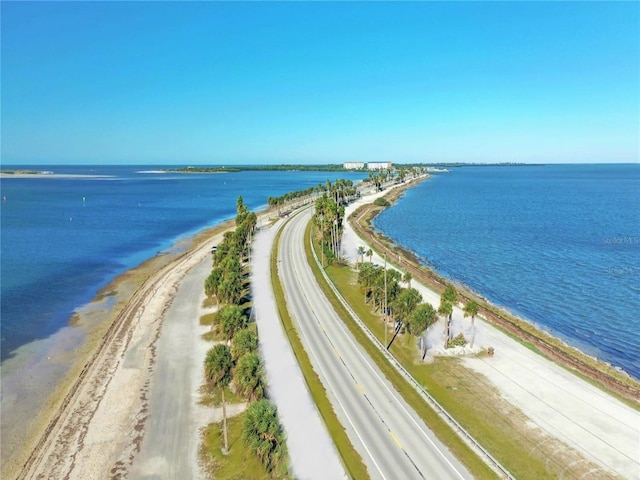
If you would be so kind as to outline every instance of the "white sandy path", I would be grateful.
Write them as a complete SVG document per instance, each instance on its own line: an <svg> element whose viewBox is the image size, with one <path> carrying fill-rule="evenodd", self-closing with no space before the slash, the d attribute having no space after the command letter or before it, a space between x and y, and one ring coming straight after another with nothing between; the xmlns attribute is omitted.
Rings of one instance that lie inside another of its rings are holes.
<svg viewBox="0 0 640 480"><path fill-rule="evenodd" d="M276 404L281 422L286 432L288 449L295 478L302 480L316 479L321 480L342 479L346 476L333 443L311 397L297 362L285 334L278 316L270 278L270 255L275 235L282 221L272 227L264 227L255 235L252 263L253 299L259 333L260 349L265 361L269 396Z"/></svg>
<svg viewBox="0 0 640 480"><path fill-rule="evenodd" d="M157 342L157 359L149 394L148 418L144 426L145 432L140 451L134 459L128 478L184 478L197 479L206 477L198 465L198 448L201 442L201 429L210 423L222 420L222 409L199 405L200 389L205 380L203 361L212 343L201 338L211 327L200 325L199 318L209 311L201 307L205 298L203 284L212 267L211 257L207 256L185 276L178 286L175 298L165 315L160 336ZM227 405L227 416L231 417L243 411L246 407L245 403L236 405ZM135 355L135 350L130 350L129 355Z"/></svg>
<svg viewBox="0 0 640 480"><path fill-rule="evenodd" d="M531 420L531 424L575 449L590 460L611 472L629 479L640 479L640 413L602 391L594 387L552 362L529 350L481 319L476 317L476 348L494 346L496 354L491 358L464 358L465 365L485 375L499 391L504 398L517 407ZM369 248L368 244L356 234L347 222L342 244L342 254L351 261L355 263L357 247L361 245ZM431 329L428 344L431 353L441 353L445 326L440 322ZM463 330L467 336L470 332L470 321L457 306L454 310L452 328L454 335ZM422 293L423 299L437 308L440 295L413 280L412 286ZM358 201L347 208L347 216L364 203L369 203L379 194ZM372 259L374 263L383 264L384 260L375 253Z"/></svg>

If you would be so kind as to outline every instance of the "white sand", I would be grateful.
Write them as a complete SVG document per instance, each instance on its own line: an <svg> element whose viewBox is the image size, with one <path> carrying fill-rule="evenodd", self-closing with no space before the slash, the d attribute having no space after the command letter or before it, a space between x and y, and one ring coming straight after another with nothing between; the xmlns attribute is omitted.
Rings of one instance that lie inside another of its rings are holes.
<svg viewBox="0 0 640 480"><path fill-rule="evenodd" d="M629 479L640 479L640 413L584 381L552 362L534 353L477 317L475 323L476 332L474 351L493 346L495 350L495 357L477 358L469 355L463 359L465 365L482 374L496 387L502 396L519 409L530 419L530 425L563 442L583 455L588 459L613 473ZM347 222L342 245L342 254L353 263L356 259L357 246L369 248L368 244L356 234ZM442 320L429 329L427 336L428 355L444 354L444 325ZM470 318L464 318L462 310L456 306L453 315L452 329L454 336L463 331L468 339L471 332ZM411 286L422 293L423 299L437 308L439 304L438 294L413 280ZM347 209L347 216L362 204L369 203L380 193L350 205ZM445 354L469 354L463 349L451 350ZM373 262L382 265L384 260L374 253Z"/></svg>

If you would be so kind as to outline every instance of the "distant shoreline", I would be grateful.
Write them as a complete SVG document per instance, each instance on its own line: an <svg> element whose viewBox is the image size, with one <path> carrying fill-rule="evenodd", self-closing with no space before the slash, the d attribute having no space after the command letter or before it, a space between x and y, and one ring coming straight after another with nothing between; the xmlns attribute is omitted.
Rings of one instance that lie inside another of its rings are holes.
<svg viewBox="0 0 640 480"><path fill-rule="evenodd" d="M64 178L69 179L76 178L80 178L84 179L89 178L112 178L112 175L101 175L79 174L58 174L48 171L22 171L19 170L15 171L4 171L0 172L0 179L18 178L22 179L29 178L38 178L57 179Z"/></svg>

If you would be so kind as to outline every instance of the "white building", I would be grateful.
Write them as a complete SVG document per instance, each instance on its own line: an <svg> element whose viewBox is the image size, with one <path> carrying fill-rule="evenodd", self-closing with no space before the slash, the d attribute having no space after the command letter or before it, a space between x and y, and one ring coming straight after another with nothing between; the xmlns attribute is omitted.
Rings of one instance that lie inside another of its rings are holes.
<svg viewBox="0 0 640 480"><path fill-rule="evenodd" d="M364 162L346 162L343 164L343 168L353 170L362 169L366 168Z"/></svg>
<svg viewBox="0 0 640 480"><path fill-rule="evenodd" d="M392 162L371 162L367 164L368 171L369 170L390 170L392 167Z"/></svg>

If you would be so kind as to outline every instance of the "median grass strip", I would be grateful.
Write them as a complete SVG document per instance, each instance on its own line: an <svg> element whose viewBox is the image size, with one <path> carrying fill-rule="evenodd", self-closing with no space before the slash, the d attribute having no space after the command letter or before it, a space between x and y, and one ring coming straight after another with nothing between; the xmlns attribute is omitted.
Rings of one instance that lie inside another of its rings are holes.
<svg viewBox="0 0 640 480"><path fill-rule="evenodd" d="M287 309L284 293L277 270L277 256L280 237L282 230L276 236L271 256L271 279L279 316L295 356L305 379L306 384L317 407L334 442L343 464L350 478L358 480L370 478L367 469L360 456L351 443L342 425L338 419L328 398L325 390L319 378L314 370Z"/></svg>
<svg viewBox="0 0 640 480"><path fill-rule="evenodd" d="M404 334L398 336L389 351L425 389L499 461L518 479L535 479L559 476L563 478L582 478L598 468L561 443L528 426L524 414L500 397L484 378L462 365L461 360L454 358L438 358L428 365L419 361L415 338ZM474 453L399 374L353 320L327 284L313 258L309 242L305 242L308 260L323 291L352 333L403 397L434 432L473 474L477 478L495 478L496 474ZM339 291L358 316L380 341L384 343L384 330L381 317L372 313L369 305L365 305L363 295L357 285L355 272L350 267L336 264L325 269ZM391 329L388 333L389 340L392 333ZM601 469L598 474L606 475Z"/></svg>

